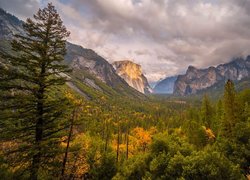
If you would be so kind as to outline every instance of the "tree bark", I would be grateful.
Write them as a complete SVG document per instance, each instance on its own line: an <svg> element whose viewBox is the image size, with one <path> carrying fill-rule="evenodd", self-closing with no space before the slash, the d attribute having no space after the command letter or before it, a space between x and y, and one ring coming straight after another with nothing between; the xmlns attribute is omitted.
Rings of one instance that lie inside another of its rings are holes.
<svg viewBox="0 0 250 180"><path fill-rule="evenodd" d="M65 150L65 154L64 156L62 168L61 173L61 179L63 179L65 171L65 169L67 161L69 146L73 131L74 120L76 115L76 107L73 111L71 121L70 128L67 141L67 145Z"/></svg>
<svg viewBox="0 0 250 180"><path fill-rule="evenodd" d="M37 120L35 134L35 153L33 156L31 170L31 179L33 180L37 180L38 176L38 172L39 170L42 153L41 152L41 143L43 136L43 123L44 125L43 118L43 113L44 115L43 109L44 89L42 85L40 85L40 90L39 88L38 93L37 100L38 98L37 109L38 118Z"/></svg>
<svg viewBox="0 0 250 180"><path fill-rule="evenodd" d="M128 159L129 149L129 126L127 130L126 141L126 159Z"/></svg>
<svg viewBox="0 0 250 180"><path fill-rule="evenodd" d="M105 145L105 153L107 150L109 137L109 125L107 121L106 124L106 132Z"/></svg>
<svg viewBox="0 0 250 180"><path fill-rule="evenodd" d="M118 122L118 129L117 142L117 156L116 160L118 164L119 158L119 146L120 140L119 142L120 138L120 126Z"/></svg>

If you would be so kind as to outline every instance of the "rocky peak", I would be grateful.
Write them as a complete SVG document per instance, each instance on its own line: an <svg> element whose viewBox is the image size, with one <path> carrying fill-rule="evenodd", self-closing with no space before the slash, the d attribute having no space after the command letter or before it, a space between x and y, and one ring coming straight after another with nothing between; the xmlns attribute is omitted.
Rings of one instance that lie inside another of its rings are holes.
<svg viewBox="0 0 250 180"><path fill-rule="evenodd" d="M150 93L151 91L151 89L145 76L143 75L141 66L140 65L128 60L125 60L121 61L117 61L113 63L113 65L115 69L117 74L121 77L132 87L140 92L145 93Z"/></svg>
<svg viewBox="0 0 250 180"><path fill-rule="evenodd" d="M179 95L183 95L194 94L201 90L205 89L214 85L217 83L230 79L236 81L237 81L250 76L250 58L249 55L246 59L240 58L236 58L234 59L230 62L225 64L221 64L216 67L210 67L206 69L198 69L192 66L189 66L185 75L179 75L175 83L174 88L174 94Z"/></svg>
<svg viewBox="0 0 250 180"><path fill-rule="evenodd" d="M121 74L127 75L132 79L136 79L142 75L142 70L140 65L127 60L123 60L125 61L118 61L113 63L115 70L116 68L117 73L123 75Z"/></svg>
<svg viewBox="0 0 250 180"><path fill-rule="evenodd" d="M187 73L199 70L197 68L191 65L189 67L188 65Z"/></svg>
<svg viewBox="0 0 250 180"><path fill-rule="evenodd" d="M248 55L246 59L247 62L250 62L250 55Z"/></svg>

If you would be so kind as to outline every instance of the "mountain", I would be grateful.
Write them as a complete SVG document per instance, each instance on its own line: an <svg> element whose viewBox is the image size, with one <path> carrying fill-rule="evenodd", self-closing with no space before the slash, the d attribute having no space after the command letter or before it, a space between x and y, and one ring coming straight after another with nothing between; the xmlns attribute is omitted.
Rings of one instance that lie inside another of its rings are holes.
<svg viewBox="0 0 250 180"><path fill-rule="evenodd" d="M68 86L76 91L82 95L89 98L97 97L97 95L105 94L110 96L117 95L124 95L134 97L142 97L142 94L141 94L129 86L116 72L112 65L106 60L91 49L87 49L77 45L68 42L66 43L67 53L65 56L65 64L69 65L73 69L72 73L67 75L70 77L71 81L67 83ZM25 34L22 26L23 22L14 16L8 13L0 8L0 49L4 51L10 51L10 40L14 38L14 34Z"/></svg>
<svg viewBox="0 0 250 180"><path fill-rule="evenodd" d="M96 52L91 49L87 49L77 45L67 42L67 53L65 57L65 63L69 65L74 71L84 71L95 76L96 78L110 86L114 88L118 85L121 85L128 86L126 82L116 74L115 70L112 65L107 62L103 57L99 56Z"/></svg>
<svg viewBox="0 0 250 180"><path fill-rule="evenodd" d="M168 77L158 82L153 89L153 93L160 94L172 94L174 89L174 85L177 78L177 76L170 76L172 77Z"/></svg>
<svg viewBox="0 0 250 180"><path fill-rule="evenodd" d="M117 61L113 63L113 65L115 69L117 74L121 77L132 87L138 91L145 94L146 93L151 93L152 91L152 90L146 78L143 74L142 71L141 66L133 62L128 60L123 60L125 61Z"/></svg>
<svg viewBox="0 0 250 180"><path fill-rule="evenodd" d="M221 64L216 67L211 67L204 69L200 69L196 68L193 66L189 66L186 72L186 74L178 76L174 86L174 94L183 96L184 95L195 94L199 92L200 91L204 90L217 84L224 84L224 82L228 79L230 79L234 81L239 81L242 79L250 77L250 57L249 55L246 59L240 58L236 58L232 61L228 63L224 64Z"/></svg>
<svg viewBox="0 0 250 180"><path fill-rule="evenodd" d="M24 32L22 27L22 23L24 23L16 17L8 13L2 9L0 7L0 39L3 40L3 39L8 40L12 38L13 38L13 34L23 34Z"/></svg>

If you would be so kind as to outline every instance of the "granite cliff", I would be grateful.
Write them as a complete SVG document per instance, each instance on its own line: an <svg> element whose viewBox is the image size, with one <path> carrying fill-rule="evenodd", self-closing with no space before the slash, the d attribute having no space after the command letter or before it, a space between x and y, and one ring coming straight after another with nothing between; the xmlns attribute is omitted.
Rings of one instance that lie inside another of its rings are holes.
<svg viewBox="0 0 250 180"><path fill-rule="evenodd" d="M152 91L145 76L143 75L142 71L141 66L128 60L123 60L125 61L117 61L113 63L113 65L115 69L117 74L121 77L132 87L138 91L145 94L146 93L151 93Z"/></svg>
<svg viewBox="0 0 250 180"><path fill-rule="evenodd" d="M196 68L193 66L189 66L185 74L183 75L179 75L174 85L174 94L184 96L184 95L195 94L199 91L210 87L216 84L228 80L226 79L230 79L234 81L238 81L244 78L246 78L250 77L250 57L249 55L246 59L240 58L236 58L230 62L225 64L221 64L216 67L211 66L211 67L204 69L200 69Z"/></svg>

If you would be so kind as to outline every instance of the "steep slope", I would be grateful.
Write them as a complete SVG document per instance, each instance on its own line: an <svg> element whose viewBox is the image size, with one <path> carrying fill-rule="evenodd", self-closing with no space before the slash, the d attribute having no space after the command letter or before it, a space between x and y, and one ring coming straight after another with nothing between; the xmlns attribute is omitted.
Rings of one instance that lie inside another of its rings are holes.
<svg viewBox="0 0 250 180"><path fill-rule="evenodd" d="M85 84L83 85L76 83L82 87L87 86L97 91L106 94L110 96L119 95L123 95L133 97L140 97L144 96L129 86L121 77L116 74L115 70L112 65L108 63L105 59L100 56L95 52L93 50L84 48L78 45L67 42L67 53L65 57L65 63L69 65L73 70L71 74L69 75L73 77L73 79Z"/></svg>
<svg viewBox="0 0 250 180"><path fill-rule="evenodd" d="M78 45L73 44L68 42L67 45L67 53L65 57L65 59L66 63L70 65L74 70L82 70L94 75L96 77L103 82L112 87L114 87L118 84L122 84L126 85L126 84L123 79L120 78L116 73L114 69L111 64L110 64L103 58L97 54L97 53L90 49L86 49Z"/></svg>
<svg viewBox="0 0 250 180"><path fill-rule="evenodd" d="M172 77L168 77L158 82L153 89L153 93L160 94L172 94L174 89L174 85L177 78L177 76L170 76Z"/></svg>
<svg viewBox="0 0 250 180"><path fill-rule="evenodd" d="M113 63L113 65L115 68L117 74L121 77L132 87L138 91L142 93L148 93L152 92L152 91L145 76L143 75L142 71L141 66L128 60L123 60L125 61L117 61Z"/></svg>
<svg viewBox="0 0 250 180"><path fill-rule="evenodd" d="M69 86L78 92L85 95L85 97L93 98L99 96L103 94L111 96L118 95L124 95L134 97L143 97L143 95L136 91L127 84L121 77L117 75L112 65L107 62L106 60L90 49L86 49L78 45L67 42L67 52L64 63L68 65L72 68L73 72L68 75L72 81L68 83ZM23 22L14 16L0 9L0 50L5 51L10 51L10 40L14 38L14 34L24 34L22 26Z"/></svg>
<svg viewBox="0 0 250 180"><path fill-rule="evenodd" d="M22 21L20 20L16 17L6 12L2 9L0 7L0 39L3 40L8 40L12 38L13 36L13 34L23 34Z"/></svg>
<svg viewBox="0 0 250 180"><path fill-rule="evenodd" d="M210 67L206 69L198 69L192 66L189 66L186 72L187 73L183 75L179 75L175 83L174 88L174 94L177 95L184 95L195 94L199 91L203 90L212 86L219 83L224 82L228 79L230 79L234 81L238 81L244 78L246 78L250 77L250 56L249 56L245 59L241 58L237 58L230 62L225 64L222 64L216 67Z"/></svg>

